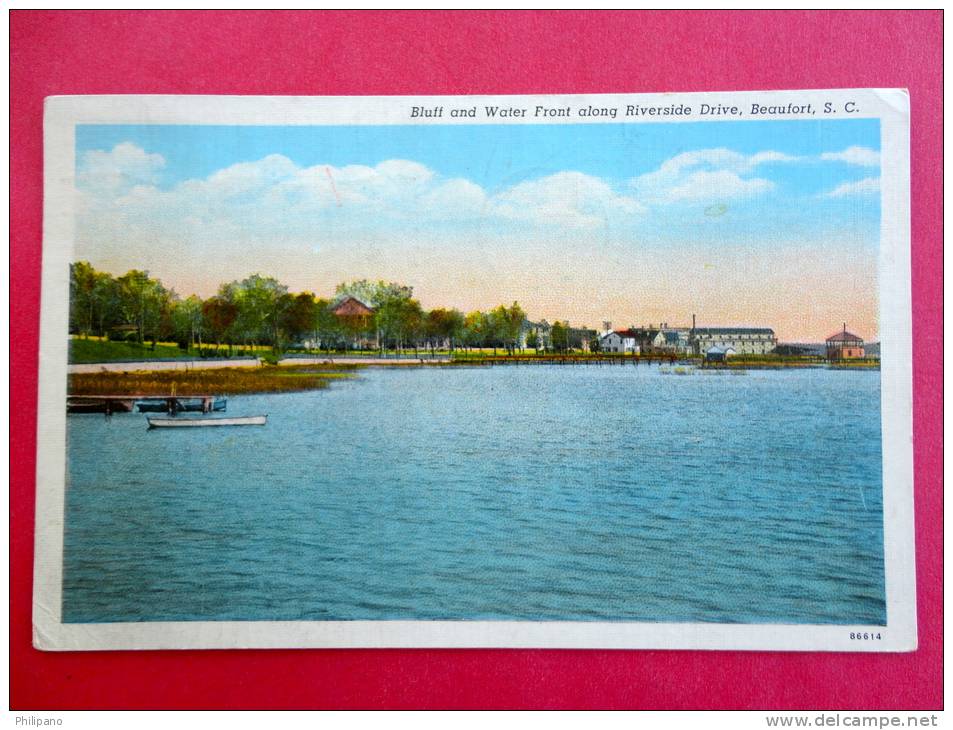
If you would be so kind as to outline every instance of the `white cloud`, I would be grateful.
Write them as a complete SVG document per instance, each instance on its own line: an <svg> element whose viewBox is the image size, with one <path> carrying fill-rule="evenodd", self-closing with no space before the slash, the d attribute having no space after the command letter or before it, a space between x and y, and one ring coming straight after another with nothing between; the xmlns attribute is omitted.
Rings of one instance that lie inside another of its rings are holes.
<svg viewBox="0 0 953 730"><path fill-rule="evenodd" d="M724 147L686 151L665 160L658 168L619 185L579 171L563 171L491 192L469 179L445 177L417 161L402 159L385 160L376 165L318 165L303 167L279 153L227 166L201 179L189 179L166 188L158 185L166 160L126 141L109 151L89 151L79 159L80 221L88 238L115 239L117 247L137 230L143 236L165 235L199 249L226 243L253 246L286 245L314 247L353 240L356 235L405 236L410 231L420 234L429 228L438 237L452 224L474 224L496 235L526 227L571 232L603 228L622 231L643 221L651 209L662 209L687 203L706 205L750 199L770 193L777 185L760 171L769 165L797 163L805 159L769 149L748 155ZM826 195L837 197L876 191L876 178L840 186ZM862 161L872 150L858 147L834 154Z"/></svg>
<svg viewBox="0 0 953 730"><path fill-rule="evenodd" d="M525 181L495 196L491 202L492 210L495 215L511 220L535 223L547 223L576 228L593 228L620 217L639 217L646 211L635 199L618 194L607 184L598 178L578 172L568 171L554 174L537 180Z"/></svg>
<svg viewBox="0 0 953 730"><path fill-rule="evenodd" d="M869 177L857 181L844 183L825 194L825 197L837 198L861 195L870 195L879 193L880 189L880 177Z"/></svg>
<svg viewBox="0 0 953 730"><path fill-rule="evenodd" d="M774 188L774 182L761 178L744 179L735 173L725 170L719 171L699 171L691 173L669 187L665 194L669 202L686 201L706 201L733 200L757 196Z"/></svg>
<svg viewBox="0 0 953 730"><path fill-rule="evenodd" d="M217 171L206 179L200 189L219 198L226 198L263 190L294 177L299 170L289 158L274 153L258 161L238 163Z"/></svg>
<svg viewBox="0 0 953 730"><path fill-rule="evenodd" d="M450 217L462 214L470 216L480 215L487 210L488 202L486 194L482 188L468 180L459 178L449 180L437 186L421 197L421 203L424 209L428 210L435 215L442 212L445 217Z"/></svg>
<svg viewBox="0 0 953 730"><path fill-rule="evenodd" d="M391 224L402 221L420 225L428 221L473 220L501 225L518 222L541 226L589 228L641 215L645 210L636 200L617 193L601 179L577 172L563 172L535 180L526 181L492 195L471 180L444 177L420 163L409 160L386 160L374 166L357 165L301 167L283 155L272 154L259 160L233 164L202 179L188 179L168 189L158 188L156 172L165 161L125 142L111 152L91 152L78 183L90 225L94 219L122 218L126 224L182 229L190 238L234 236L243 237L316 236L332 227L339 231L349 228L395 230Z"/></svg>
<svg viewBox="0 0 953 730"><path fill-rule="evenodd" d="M763 194L775 188L773 181L764 178L751 176L757 167L765 164L794 162L800 158L773 151L764 151L751 155L746 155L724 148L715 148L684 152L663 162L657 170L638 176L629 182L641 200L652 204L663 205L687 201L714 202L742 199Z"/></svg>
<svg viewBox="0 0 953 730"><path fill-rule="evenodd" d="M165 160L160 154L148 153L132 143L124 142L116 145L111 151L95 150L84 152L80 158L77 171L77 183L82 188L104 192L125 192L137 185L157 183L159 173L165 165Z"/></svg>
<svg viewBox="0 0 953 730"><path fill-rule="evenodd" d="M798 162L802 158L795 156L788 155L784 153L769 150L760 152L750 156L747 159L747 164L752 167L762 164Z"/></svg>
<svg viewBox="0 0 953 730"><path fill-rule="evenodd" d="M847 164L868 167L877 167L880 163L880 155L879 151L869 148L860 146L851 146L840 152L828 152L820 154L820 159L824 161L829 161L842 162Z"/></svg>

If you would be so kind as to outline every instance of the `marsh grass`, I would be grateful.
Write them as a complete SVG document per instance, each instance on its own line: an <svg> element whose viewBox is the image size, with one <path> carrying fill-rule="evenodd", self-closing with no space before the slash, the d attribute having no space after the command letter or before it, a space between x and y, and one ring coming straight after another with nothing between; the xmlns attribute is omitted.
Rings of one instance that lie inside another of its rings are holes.
<svg viewBox="0 0 953 730"><path fill-rule="evenodd" d="M177 395L225 395L305 391L326 388L331 381L355 377L355 366L325 366L319 371L312 368L283 367L231 368L193 370L112 372L72 374L68 376L68 393L72 395L170 395L174 390Z"/></svg>

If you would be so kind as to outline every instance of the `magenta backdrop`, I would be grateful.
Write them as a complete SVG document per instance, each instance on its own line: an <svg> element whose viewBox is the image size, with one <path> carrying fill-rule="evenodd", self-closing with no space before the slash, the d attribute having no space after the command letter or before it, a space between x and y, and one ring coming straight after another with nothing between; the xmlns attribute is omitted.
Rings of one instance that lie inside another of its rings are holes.
<svg viewBox="0 0 953 730"><path fill-rule="evenodd" d="M514 12L108 11L94 12L12 11L11 16L11 413L17 416L11 427L11 706L16 709L99 708L464 708L570 708L937 709L942 703L942 12L923 12ZM44 653L31 648L31 620L38 326L42 214L42 107L46 95L115 93L325 95L597 93L845 88L849 87L907 87L911 93L914 382L919 651L903 655L654 651L437 650L313 650Z"/></svg>

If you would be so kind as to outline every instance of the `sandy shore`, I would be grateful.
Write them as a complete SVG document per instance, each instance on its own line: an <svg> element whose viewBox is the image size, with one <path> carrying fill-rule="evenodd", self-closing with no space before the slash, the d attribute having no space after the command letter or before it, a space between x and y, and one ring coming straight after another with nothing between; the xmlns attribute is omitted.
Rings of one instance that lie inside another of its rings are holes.
<svg viewBox="0 0 953 730"><path fill-rule="evenodd" d="M435 358L416 358L410 357L400 358L360 357L297 357L282 359L278 364L283 366L294 365L312 365L335 364L356 365L389 366L411 365L415 366L432 363L446 363L451 361L449 357Z"/></svg>
<svg viewBox="0 0 953 730"><path fill-rule="evenodd" d="M257 358L243 358L228 360L183 360L118 362L75 364L69 364L68 369L68 374L82 374L108 372L186 370L259 367L261 361Z"/></svg>

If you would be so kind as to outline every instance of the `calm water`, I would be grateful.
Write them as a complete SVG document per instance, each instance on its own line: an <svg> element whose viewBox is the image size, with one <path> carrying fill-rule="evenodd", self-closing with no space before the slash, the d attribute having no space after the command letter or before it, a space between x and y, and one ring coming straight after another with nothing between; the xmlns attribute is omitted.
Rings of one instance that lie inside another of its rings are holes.
<svg viewBox="0 0 953 730"><path fill-rule="evenodd" d="M532 367L371 370L322 392L229 398L229 415L268 413L265 428L149 432L143 415L69 416L69 473L64 588L65 622L224 619L545 619L884 624L879 372L754 371L747 375L661 375L656 367Z"/></svg>

